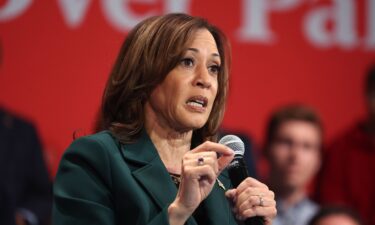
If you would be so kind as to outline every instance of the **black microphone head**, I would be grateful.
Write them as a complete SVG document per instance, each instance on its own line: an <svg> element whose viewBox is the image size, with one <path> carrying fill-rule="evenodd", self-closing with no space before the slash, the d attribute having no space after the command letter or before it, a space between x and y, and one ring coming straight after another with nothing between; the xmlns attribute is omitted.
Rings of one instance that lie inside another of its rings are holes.
<svg viewBox="0 0 375 225"><path fill-rule="evenodd" d="M232 135L226 135L220 139L219 144L222 144L230 148L234 151L235 155L239 155L243 156L245 151L245 147L243 142L238 136Z"/></svg>

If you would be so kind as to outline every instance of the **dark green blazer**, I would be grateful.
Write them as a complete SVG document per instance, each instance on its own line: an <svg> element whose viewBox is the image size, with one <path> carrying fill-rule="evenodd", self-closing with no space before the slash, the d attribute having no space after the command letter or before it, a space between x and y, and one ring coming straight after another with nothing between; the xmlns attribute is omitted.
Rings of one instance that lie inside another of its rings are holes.
<svg viewBox="0 0 375 225"><path fill-rule="evenodd" d="M122 144L106 130L97 134L80 138L74 141L66 151L61 161L54 185L53 225L92 225L96 224L105 225L169 225L167 208L174 199L177 193L177 189L146 132L143 132L141 138L134 144ZM210 194L202 203L194 216L190 217L186 224L191 225L203 224L208 225L232 225L237 224L225 195L225 191L217 181ZM223 174L218 178L227 188L230 184L227 175Z"/></svg>

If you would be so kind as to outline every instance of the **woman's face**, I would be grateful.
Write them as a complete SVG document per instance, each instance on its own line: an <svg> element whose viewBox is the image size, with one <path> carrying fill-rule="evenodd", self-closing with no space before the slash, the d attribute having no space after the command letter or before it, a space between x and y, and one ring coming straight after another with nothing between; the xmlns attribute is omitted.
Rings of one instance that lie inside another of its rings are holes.
<svg viewBox="0 0 375 225"><path fill-rule="evenodd" d="M207 121L211 111L217 93L218 83L218 77L221 63L219 53L214 39L210 32L206 29L202 29L197 31L190 45L184 54L178 65L171 71L167 75L163 82L154 89L146 106L146 120L151 113L156 116L148 118L154 118L163 125L178 131L187 131L203 127Z"/></svg>

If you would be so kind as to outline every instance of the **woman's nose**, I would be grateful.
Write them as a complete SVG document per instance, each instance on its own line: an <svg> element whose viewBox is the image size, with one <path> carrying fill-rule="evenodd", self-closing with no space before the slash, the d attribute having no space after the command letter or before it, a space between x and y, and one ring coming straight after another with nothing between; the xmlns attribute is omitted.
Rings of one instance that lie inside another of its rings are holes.
<svg viewBox="0 0 375 225"><path fill-rule="evenodd" d="M211 87L211 76L209 73L208 69L204 66L200 66L196 68L196 77L194 83L197 86L203 88L207 88L207 89Z"/></svg>

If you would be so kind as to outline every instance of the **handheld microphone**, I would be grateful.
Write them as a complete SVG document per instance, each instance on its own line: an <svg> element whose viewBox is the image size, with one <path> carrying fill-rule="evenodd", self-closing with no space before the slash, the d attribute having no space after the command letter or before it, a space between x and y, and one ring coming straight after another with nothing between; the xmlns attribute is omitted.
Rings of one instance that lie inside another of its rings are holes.
<svg viewBox="0 0 375 225"><path fill-rule="evenodd" d="M227 166L229 175L232 185L236 188L242 181L248 177L249 177L247 167L245 162L243 158L245 150L245 148L244 144L240 138L234 135L226 135L220 139L219 143L224 145L230 148L234 151L235 155L233 161ZM257 216L246 219L244 222L245 225L264 225L264 221L262 217L258 216Z"/></svg>

